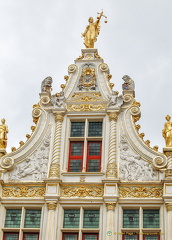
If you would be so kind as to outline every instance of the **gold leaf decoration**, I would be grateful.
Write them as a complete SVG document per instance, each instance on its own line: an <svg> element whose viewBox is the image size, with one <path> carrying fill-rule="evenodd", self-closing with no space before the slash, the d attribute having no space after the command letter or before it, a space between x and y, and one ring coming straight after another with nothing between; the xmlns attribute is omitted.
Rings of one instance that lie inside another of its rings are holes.
<svg viewBox="0 0 172 240"><path fill-rule="evenodd" d="M105 110L107 106L106 104L100 104L96 105L92 104L80 104L78 105L68 105L67 107L67 111L105 111Z"/></svg>
<svg viewBox="0 0 172 240"><path fill-rule="evenodd" d="M61 196L64 197L93 197L93 198L98 197L102 197L103 195L103 187L101 186L74 186L70 187L62 187L61 190Z"/></svg>
<svg viewBox="0 0 172 240"><path fill-rule="evenodd" d="M161 186L156 187L142 186L132 186L128 187L119 187L119 197L122 198L161 198L163 194L163 190Z"/></svg>
<svg viewBox="0 0 172 240"><path fill-rule="evenodd" d="M33 197L31 198L38 197L43 197L45 194L45 187L26 186L15 186L11 187L3 187L2 190L2 197L14 197L18 198L25 197Z"/></svg>

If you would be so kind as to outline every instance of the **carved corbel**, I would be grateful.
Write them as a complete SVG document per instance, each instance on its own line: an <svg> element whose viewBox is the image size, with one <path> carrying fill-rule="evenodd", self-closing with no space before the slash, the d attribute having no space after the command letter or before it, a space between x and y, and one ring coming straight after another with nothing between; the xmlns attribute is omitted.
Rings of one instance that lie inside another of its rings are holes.
<svg viewBox="0 0 172 240"><path fill-rule="evenodd" d="M109 119L110 121L114 121L117 122L118 118L118 116L119 112L109 112L108 115L109 115Z"/></svg>
<svg viewBox="0 0 172 240"><path fill-rule="evenodd" d="M47 204L47 206L48 210L52 210L55 211L57 206L57 202L55 201L50 201L46 202Z"/></svg>
<svg viewBox="0 0 172 240"><path fill-rule="evenodd" d="M107 211L111 211L109 210L115 211L115 209L116 203L114 202L108 202L107 201L106 206Z"/></svg>

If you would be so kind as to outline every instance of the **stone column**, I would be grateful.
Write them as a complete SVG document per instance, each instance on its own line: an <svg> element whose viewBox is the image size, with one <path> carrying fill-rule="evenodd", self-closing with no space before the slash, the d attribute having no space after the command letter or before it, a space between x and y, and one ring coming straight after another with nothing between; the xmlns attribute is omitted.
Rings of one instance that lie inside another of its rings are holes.
<svg viewBox="0 0 172 240"><path fill-rule="evenodd" d="M167 213L167 238L165 239L171 239L172 237L172 204L168 204L166 205Z"/></svg>
<svg viewBox="0 0 172 240"><path fill-rule="evenodd" d="M55 131L54 142L53 147L52 160L50 168L49 177L52 178L60 178L60 156L61 138L61 134L63 118L64 113L60 112L57 112L53 115L55 115L55 123L56 121Z"/></svg>
<svg viewBox="0 0 172 240"><path fill-rule="evenodd" d="M47 201L48 214L47 221L46 231L46 235L45 239L48 240L52 240L56 239L55 232L56 227L55 226L55 212L57 204L57 202L55 201Z"/></svg>
<svg viewBox="0 0 172 240"><path fill-rule="evenodd" d="M116 203L114 202L110 202L106 203L107 214L106 225L106 240L114 240L114 235L115 237L114 232L115 232L114 229L114 214Z"/></svg>
<svg viewBox="0 0 172 240"><path fill-rule="evenodd" d="M117 173L116 156L116 124L118 117L118 112L109 112L110 127L109 132L109 138L108 155L108 160L106 173L106 177L109 178L117 178Z"/></svg>

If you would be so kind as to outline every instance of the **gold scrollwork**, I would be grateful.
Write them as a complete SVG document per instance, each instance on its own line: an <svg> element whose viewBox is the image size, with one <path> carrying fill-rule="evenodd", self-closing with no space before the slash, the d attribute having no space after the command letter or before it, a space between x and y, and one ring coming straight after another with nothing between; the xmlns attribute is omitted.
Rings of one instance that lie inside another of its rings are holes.
<svg viewBox="0 0 172 240"><path fill-rule="evenodd" d="M56 113L54 114L55 118L55 122L63 122L64 117L63 114Z"/></svg>
<svg viewBox="0 0 172 240"><path fill-rule="evenodd" d="M107 115L109 116L109 120L112 121L116 121L117 123L118 118L118 114L120 113L117 112L111 112Z"/></svg>
<svg viewBox="0 0 172 240"><path fill-rule="evenodd" d="M23 197L43 197L45 194L45 187L41 187L27 186L14 186L12 187L3 187L2 190L2 196L5 197L14 197L18 198Z"/></svg>
<svg viewBox="0 0 172 240"><path fill-rule="evenodd" d="M140 186L133 186L129 187L119 187L119 197L122 198L161 198L163 194L163 188L158 186L159 187Z"/></svg>
<svg viewBox="0 0 172 240"><path fill-rule="evenodd" d="M167 204L166 207L167 211L172 211L172 205Z"/></svg>
<svg viewBox="0 0 172 240"><path fill-rule="evenodd" d="M168 178L172 178L172 169L167 169L165 172L165 177Z"/></svg>
<svg viewBox="0 0 172 240"><path fill-rule="evenodd" d="M105 111L107 106L107 104L100 104L96 105L92 104L81 104L77 105L68 105L67 107L67 111Z"/></svg>
<svg viewBox="0 0 172 240"><path fill-rule="evenodd" d="M93 198L98 197L102 197L103 195L103 187L101 186L76 186L72 187L62 187L61 190L61 196L64 197L93 197Z"/></svg>

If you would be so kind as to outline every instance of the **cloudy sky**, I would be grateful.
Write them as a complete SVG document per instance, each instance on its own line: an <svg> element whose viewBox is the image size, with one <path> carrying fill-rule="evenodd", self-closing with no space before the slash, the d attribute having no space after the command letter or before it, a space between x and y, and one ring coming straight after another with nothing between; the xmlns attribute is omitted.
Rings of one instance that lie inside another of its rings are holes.
<svg viewBox="0 0 172 240"><path fill-rule="evenodd" d="M106 24L102 21L101 31L98 40L95 45L98 50L99 54L109 66L112 76L112 81L115 85L114 89L121 93L122 76L126 74L130 76L135 82L136 88L136 100L141 103L141 108L142 116L139 122L141 128L140 132L145 132L145 140L151 140L151 146L159 145L161 151L164 146L164 140L161 133L165 119L166 114L172 115L172 0L166 0L59 0L0 0L0 89L1 93L0 108L0 118L5 118L6 122L9 127L8 142L8 153L12 146L18 147L21 140L26 141L25 135L31 133L30 127L33 126L31 113L32 109L32 105L38 102L41 83L45 77L50 76L53 78L53 93L59 92L61 83L64 83L64 77L67 73L67 68L80 54L82 48L84 48L83 41L81 34L85 29L89 16L96 18L98 12L103 9L105 14L108 18L108 23Z"/></svg>

